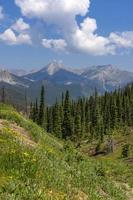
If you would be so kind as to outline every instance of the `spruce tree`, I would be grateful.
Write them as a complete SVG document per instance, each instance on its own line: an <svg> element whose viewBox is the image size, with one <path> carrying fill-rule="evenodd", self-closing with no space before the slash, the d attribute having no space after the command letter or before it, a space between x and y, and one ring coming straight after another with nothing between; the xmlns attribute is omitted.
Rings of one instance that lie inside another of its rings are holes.
<svg viewBox="0 0 133 200"><path fill-rule="evenodd" d="M43 127L44 127L45 121L44 122L45 118L44 120L45 114L45 107L44 94L45 96L44 92L45 94L44 87L43 85L41 88L40 101L39 113L38 118L38 124Z"/></svg>
<svg viewBox="0 0 133 200"><path fill-rule="evenodd" d="M56 103L53 110L53 132L57 137L61 138L62 136L61 122L60 107L58 104L58 102L56 102Z"/></svg>
<svg viewBox="0 0 133 200"><path fill-rule="evenodd" d="M47 132L49 133L53 133L53 107L47 107Z"/></svg>
<svg viewBox="0 0 133 200"><path fill-rule="evenodd" d="M39 112L38 107L38 100L36 98L35 109L35 122L38 123L38 116Z"/></svg>
<svg viewBox="0 0 133 200"><path fill-rule="evenodd" d="M26 116L28 113L28 104L27 93L27 89L25 89L25 110Z"/></svg>
<svg viewBox="0 0 133 200"><path fill-rule="evenodd" d="M90 101L86 100L85 109L85 130L86 136L89 136L90 134L90 113L89 106L89 102Z"/></svg>
<svg viewBox="0 0 133 200"><path fill-rule="evenodd" d="M31 101L30 106L30 111L29 118L32 119L33 119L33 105Z"/></svg>
<svg viewBox="0 0 133 200"><path fill-rule="evenodd" d="M78 102L76 107L75 118L74 125L75 123L74 128L74 138L78 140L80 138L81 138L82 129L81 118L81 113L80 102Z"/></svg>
<svg viewBox="0 0 133 200"><path fill-rule="evenodd" d="M72 120L71 116L72 118L71 113L71 104L70 100L69 91L66 91L64 105L64 114L63 119L62 130L62 134L64 135L62 135L64 139L68 139L67 138L72 136Z"/></svg>

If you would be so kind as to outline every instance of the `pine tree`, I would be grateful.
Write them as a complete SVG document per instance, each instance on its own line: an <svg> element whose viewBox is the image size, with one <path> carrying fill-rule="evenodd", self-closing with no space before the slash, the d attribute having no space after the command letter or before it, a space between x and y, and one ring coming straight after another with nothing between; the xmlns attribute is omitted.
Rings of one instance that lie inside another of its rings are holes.
<svg viewBox="0 0 133 200"><path fill-rule="evenodd" d="M90 101L86 100L85 109L85 130L86 136L89 136L90 134L90 122L91 124L90 119L90 115L89 102Z"/></svg>
<svg viewBox="0 0 133 200"><path fill-rule="evenodd" d="M61 122L60 107L58 104L58 102L56 102L56 103L53 110L53 132L57 137L61 138L62 136Z"/></svg>
<svg viewBox="0 0 133 200"><path fill-rule="evenodd" d="M62 93L61 102L62 102L62 106L64 106L64 93Z"/></svg>
<svg viewBox="0 0 133 200"><path fill-rule="evenodd" d="M44 120L45 117L45 107L44 94L45 96L44 92L45 94L44 90L44 86L42 86L41 90L40 101L40 105L38 119L38 124L43 127L44 127L45 124L45 120L44 122L45 119Z"/></svg>
<svg viewBox="0 0 133 200"><path fill-rule="evenodd" d="M25 110L26 116L28 113L28 106L27 93L27 89L25 89Z"/></svg>
<svg viewBox="0 0 133 200"><path fill-rule="evenodd" d="M49 133L53 133L53 107L47 107L47 132Z"/></svg>
<svg viewBox="0 0 133 200"><path fill-rule="evenodd" d="M67 139L67 138L72 136L72 125L71 106L70 100L69 91L67 91L65 96L64 107L64 114L63 119L62 130L63 138L66 139Z"/></svg>
<svg viewBox="0 0 133 200"><path fill-rule="evenodd" d="M75 118L74 125L75 123L74 128L74 138L77 139L81 138L82 129L81 120L81 113L80 102L78 102L76 108Z"/></svg>
<svg viewBox="0 0 133 200"><path fill-rule="evenodd" d="M36 104L34 102L33 106L32 117L33 122L36 122Z"/></svg>
<svg viewBox="0 0 133 200"><path fill-rule="evenodd" d="M85 117L85 106L86 102L85 98L84 98L80 100L81 114L81 127L82 135L83 139L85 135L85 120L86 122Z"/></svg>
<svg viewBox="0 0 133 200"><path fill-rule="evenodd" d="M103 118L104 130L104 134L107 134L109 132L110 128L110 97L108 93L106 91L105 94L103 98L103 111L102 109L103 114Z"/></svg>
<svg viewBox="0 0 133 200"><path fill-rule="evenodd" d="M38 100L36 98L35 109L35 122L38 123L38 116L39 112L38 105Z"/></svg>
<svg viewBox="0 0 133 200"><path fill-rule="evenodd" d="M31 101L30 106L30 111L29 118L32 119L33 119L33 105Z"/></svg>

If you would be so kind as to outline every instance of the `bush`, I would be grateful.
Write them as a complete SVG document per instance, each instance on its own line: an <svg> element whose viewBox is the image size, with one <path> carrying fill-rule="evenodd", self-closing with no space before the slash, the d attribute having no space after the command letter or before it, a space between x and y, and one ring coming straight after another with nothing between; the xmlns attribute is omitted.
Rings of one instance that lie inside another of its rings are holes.
<svg viewBox="0 0 133 200"><path fill-rule="evenodd" d="M130 148L129 144L125 144L124 146L123 144L122 151L122 156L123 158L127 158L129 155L129 146Z"/></svg>

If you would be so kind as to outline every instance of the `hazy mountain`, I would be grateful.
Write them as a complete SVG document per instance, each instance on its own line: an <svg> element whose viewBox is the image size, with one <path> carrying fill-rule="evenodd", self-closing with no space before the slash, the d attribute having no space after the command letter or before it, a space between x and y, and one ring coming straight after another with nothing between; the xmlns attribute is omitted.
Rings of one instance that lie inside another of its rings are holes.
<svg viewBox="0 0 133 200"><path fill-rule="evenodd" d="M99 83L102 88L106 91L114 90L115 88L122 87L128 83L133 81L133 73L127 71L123 71L119 69L118 68L111 65L104 65L102 66L94 66L89 68L84 71L84 72L80 75L86 78L90 81L92 81L96 84L96 88Z"/></svg>
<svg viewBox="0 0 133 200"><path fill-rule="evenodd" d="M9 69L8 71L13 74L20 77L25 75L29 73L28 71L21 69Z"/></svg>
<svg viewBox="0 0 133 200"><path fill-rule="evenodd" d="M47 103L51 104L55 101L56 97L59 98L61 97L61 93L69 90L72 97L76 98L80 96L88 96L94 92L96 87L98 91L101 95L106 91L112 91L117 88L125 86L128 83L133 82L133 73L127 71L123 71L111 65L98 66L88 67L81 69L75 69L66 67L61 63L54 61L49 64L45 67L40 70L27 74L23 76L17 76L5 70L0 70L0 87L2 84L6 84L6 88L10 88L10 91L15 89L15 95L18 91L24 96L25 87L27 88L27 92L29 99L34 99L39 96L41 85L44 84L45 86ZM17 95L14 96L17 98Z"/></svg>
<svg viewBox="0 0 133 200"><path fill-rule="evenodd" d="M4 82L10 84L11 85L15 85L16 83L16 81L14 75L11 75L8 71L4 70L0 70L0 82Z"/></svg>
<svg viewBox="0 0 133 200"><path fill-rule="evenodd" d="M101 92L114 90L117 87L122 87L128 83L133 81L133 73L127 71L123 71L111 65L95 66L82 69L77 69L67 68L63 66L63 64L56 62L52 62L42 69L34 73L29 74L25 76L24 77L30 80L35 81L44 81L42 80L48 81L54 84L65 85L70 85L77 84L86 88L87 85L91 85L94 88L96 88Z"/></svg>
<svg viewBox="0 0 133 200"><path fill-rule="evenodd" d="M36 72L38 70L33 69L31 70L17 69L7 69L9 72L15 75L20 77L23 76L27 75L28 74Z"/></svg>
<svg viewBox="0 0 133 200"><path fill-rule="evenodd" d="M84 77L81 76L71 71L63 66L64 65L60 63L53 61L55 62L53 62L49 64L45 67L38 71L25 76L23 77L32 81L43 81L43 80L58 84L69 85L77 83L79 84L80 82L84 80Z"/></svg>
<svg viewBox="0 0 133 200"><path fill-rule="evenodd" d="M0 69L0 83L6 83L10 85L16 85L24 87L28 87L29 81L25 81L22 77L19 77L15 75L10 73L9 71L2 69Z"/></svg>

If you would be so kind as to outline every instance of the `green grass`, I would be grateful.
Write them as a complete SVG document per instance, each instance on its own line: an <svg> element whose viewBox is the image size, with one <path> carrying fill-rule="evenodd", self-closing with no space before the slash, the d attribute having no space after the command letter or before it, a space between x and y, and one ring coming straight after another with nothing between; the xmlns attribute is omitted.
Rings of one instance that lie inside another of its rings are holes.
<svg viewBox="0 0 133 200"><path fill-rule="evenodd" d="M124 184L128 184L133 189L133 181L132 177L133 171L132 166L128 165L121 160L104 159L98 160L83 155L76 150L70 142L65 143L56 139L52 136L45 133L42 129L32 122L26 119L21 115L15 111L12 107L3 105L0 104L0 119L2 119L0 123L0 199L3 200L66 200L115 200L124 200L129 199L130 191L126 191ZM11 124L16 124L16 126L23 128L28 135L28 139L34 142L35 145L31 146L27 142L27 138L20 138L21 134L12 128L11 129ZM26 142L22 142L23 139Z"/></svg>

